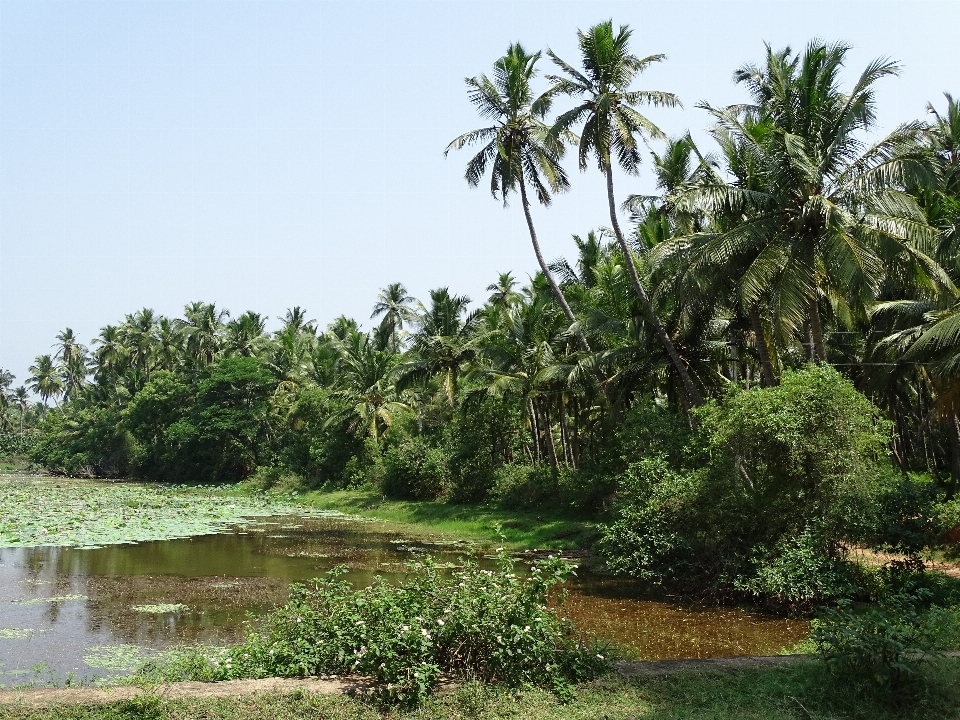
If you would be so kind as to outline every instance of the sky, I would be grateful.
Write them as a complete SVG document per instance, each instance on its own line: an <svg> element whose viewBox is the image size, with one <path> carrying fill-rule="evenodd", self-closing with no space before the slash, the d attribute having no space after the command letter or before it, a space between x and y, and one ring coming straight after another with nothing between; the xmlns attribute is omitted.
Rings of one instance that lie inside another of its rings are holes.
<svg viewBox="0 0 960 720"><path fill-rule="evenodd" d="M960 0L780 0L752 1L326 0L292 1L134 0L47 2L43 0L0 0L0 365L24 383L35 356L52 352L56 334L68 326L88 345L102 328L145 306L174 317L191 301L214 302L236 316L249 309L270 316L273 330L288 307L301 306L322 327L343 313L370 328L370 311L381 287L400 281L421 300L440 285L481 302L500 272L511 271L524 282L537 268L519 201L506 208L483 187L470 189L462 176L469 152L442 153L452 138L484 124L467 98L464 78L486 73L513 40L532 50L548 48L577 65L576 31L608 18L634 28L633 52L669 56L642 74L635 87L676 92L684 109L650 109L646 114L671 136L690 130L707 151L709 117L696 104L728 105L747 98L731 79L737 66L763 61L764 43L801 49L812 37L851 44L847 67L850 83L871 59L884 55L899 61L903 74L878 84L878 134L925 115L927 101L943 106L942 92L960 93L955 33L960 24ZM546 257L573 256L572 235L609 225L602 177L594 170L581 174L571 160L572 190L532 212ZM618 197L654 191L648 165L639 176L616 178Z"/></svg>

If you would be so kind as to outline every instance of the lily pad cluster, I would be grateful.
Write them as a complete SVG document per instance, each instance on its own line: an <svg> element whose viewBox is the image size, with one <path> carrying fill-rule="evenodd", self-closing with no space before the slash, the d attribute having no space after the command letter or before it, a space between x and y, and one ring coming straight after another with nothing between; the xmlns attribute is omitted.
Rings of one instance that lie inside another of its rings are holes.
<svg viewBox="0 0 960 720"><path fill-rule="evenodd" d="M223 532L257 522L254 518L281 515L322 516L339 515L335 512L311 509L265 497L229 497L215 490L85 481L68 481L22 476L0 477L0 547L64 546L90 548L108 545L172 539Z"/></svg>

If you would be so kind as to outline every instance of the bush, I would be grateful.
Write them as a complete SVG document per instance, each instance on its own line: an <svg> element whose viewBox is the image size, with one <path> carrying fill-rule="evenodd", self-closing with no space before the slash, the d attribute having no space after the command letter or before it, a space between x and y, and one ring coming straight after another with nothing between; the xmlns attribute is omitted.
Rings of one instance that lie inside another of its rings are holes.
<svg viewBox="0 0 960 720"><path fill-rule="evenodd" d="M419 702L431 691L441 674L499 682L512 686L538 686L569 693L569 683L596 675L609 665L603 649L578 638L571 624L547 606L550 588L563 581L571 569L559 558L536 564L529 579L520 579L512 572L513 560L501 550L496 571L481 570L473 563L444 577L432 563L412 564L405 583L395 586L378 579L364 590L354 591L340 576L346 568L333 569L326 578L292 586L289 602L268 615L260 628L250 633L242 645L191 659L179 658L175 669L187 668L192 678L219 680L276 676L304 676L324 674L357 674L375 677L383 699L410 704Z"/></svg>
<svg viewBox="0 0 960 720"><path fill-rule="evenodd" d="M890 425L880 418L879 411L842 376L827 366L810 366L800 371L785 373L780 387L735 390L720 403L709 403L696 411L699 427L682 453L673 448L632 461L620 478L615 520L603 529L601 547L610 568L652 581L678 581L693 589L745 594L778 604L810 606L849 591L852 572L842 543L862 536L882 518L887 524L903 520L901 537L887 537L887 543L909 544L925 529L910 519L917 506L913 496L891 489L884 510L880 496L894 482L886 456ZM658 444L644 441L652 450Z"/></svg>
<svg viewBox="0 0 960 720"><path fill-rule="evenodd" d="M506 509L524 509L556 503L559 489L558 480L551 467L545 466L507 464L495 469L493 486L489 495Z"/></svg>
<svg viewBox="0 0 960 720"><path fill-rule="evenodd" d="M837 675L885 690L900 689L917 675L920 665L943 650L960 646L960 614L956 610L934 607L924 610L925 593L920 592L911 595L899 594L886 596L876 605L857 611L846 601L838 602L838 607L825 610L811 637L821 657Z"/></svg>
<svg viewBox="0 0 960 720"><path fill-rule="evenodd" d="M449 492L451 485L451 476L448 458L443 449L432 446L422 436L402 440L398 445L391 447L384 453L383 462L384 466L383 491L387 496L425 500L437 499Z"/></svg>
<svg viewBox="0 0 960 720"><path fill-rule="evenodd" d="M31 433L24 434L14 433L0 433L0 456L16 455L25 456L29 454L36 446L39 440L39 436Z"/></svg>

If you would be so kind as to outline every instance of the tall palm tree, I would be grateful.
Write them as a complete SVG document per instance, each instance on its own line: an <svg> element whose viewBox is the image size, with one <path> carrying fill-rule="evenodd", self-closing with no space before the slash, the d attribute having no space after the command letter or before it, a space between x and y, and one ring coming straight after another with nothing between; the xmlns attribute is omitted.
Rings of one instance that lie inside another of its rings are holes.
<svg viewBox="0 0 960 720"><path fill-rule="evenodd" d="M55 363L50 355L43 355L36 358L34 363L29 369L31 375L28 382L29 389L40 396L45 405L49 399L54 398L55 404L59 407L57 399L63 390L63 383L59 376Z"/></svg>
<svg viewBox="0 0 960 720"><path fill-rule="evenodd" d="M550 51L550 57L565 72L565 77L550 76L554 82L550 95L563 94L583 100L578 106L559 115L550 134L558 139L575 125L583 123L579 144L579 165L585 171L592 154L606 178L608 206L613 231L622 251L634 290L649 316L657 337L667 353L693 405L702 404L702 396L664 327L656 315L638 274L618 219L613 180L614 156L622 169L631 174L637 174L641 162L640 143L645 136L665 139L664 133L635 108L639 105L678 107L681 103L673 93L628 89L635 77L652 64L664 60L664 54L640 58L630 53L629 42L632 31L623 25L615 35L611 20L578 32L583 68L582 73Z"/></svg>
<svg viewBox="0 0 960 720"><path fill-rule="evenodd" d="M79 353L75 351L71 356L69 361L61 366L61 375L63 383L63 396L65 402L75 401L80 395L87 384L87 380L90 370L86 353Z"/></svg>
<svg viewBox="0 0 960 720"><path fill-rule="evenodd" d="M384 315L381 325L381 330L389 335L391 348L394 353L398 353L400 349L400 333L403 329L403 322L408 322L415 316L410 304L415 301L402 283L391 283L385 288L381 290L372 312L371 319Z"/></svg>
<svg viewBox="0 0 960 720"><path fill-rule="evenodd" d="M24 423L24 413L28 405L28 392L24 386L20 386L13 391L12 395L12 399L19 409L19 432L21 436L23 435Z"/></svg>
<svg viewBox="0 0 960 720"><path fill-rule="evenodd" d="M56 338L58 342L53 346L58 349L54 357L61 360L64 365L68 364L72 358L79 344L75 335L72 329L69 327L57 334Z"/></svg>
<svg viewBox="0 0 960 720"><path fill-rule="evenodd" d="M515 289L518 283L510 272L499 274L498 281L487 286L486 290L492 293L488 299L488 303L492 306L503 310L507 310L515 305L523 299L523 295Z"/></svg>
<svg viewBox="0 0 960 720"><path fill-rule="evenodd" d="M840 89L839 79L849 47L813 41L800 56L787 48L776 53L768 46L765 66L743 66L734 77L752 93L753 105L717 109L701 105L715 116L720 130L734 136L760 176L760 183L749 188L708 184L698 196L709 214L727 212L740 218L733 226L720 229L698 245L696 261L704 268L742 262L741 291L746 307L769 296L779 323L798 328L806 323L812 339L811 360L826 361L821 308L829 297L844 297L863 311L885 277L911 275L918 284L949 289L953 283L931 257L936 237L915 200L900 188L932 176L921 142L923 127L919 122L903 125L869 148L858 134L871 128L875 121L874 83L899 71L894 64L882 58L869 64L848 94Z"/></svg>
<svg viewBox="0 0 960 720"><path fill-rule="evenodd" d="M283 331L292 331L297 334L304 332L312 335L316 333L315 319L306 320L306 310L298 306L287 310L283 318L279 318L283 323Z"/></svg>
<svg viewBox="0 0 960 720"><path fill-rule="evenodd" d="M327 421L328 425L352 415L351 428L355 430L363 429L369 437L380 442L392 423L395 415L400 409L405 409L406 405L398 400L393 381L393 372L398 356L393 352L377 350L367 334L353 331L337 343L339 354L338 364L339 376L335 395L346 401L347 407L343 412L334 415Z"/></svg>
<svg viewBox="0 0 960 720"><path fill-rule="evenodd" d="M466 79L470 98L481 116L494 123L490 126L471 131L455 138L443 153L484 142L482 149L468 162L465 177L471 187L478 186L489 165L491 169L490 187L492 195L507 204L509 194L519 189L521 201L531 240L539 266L570 325L576 326L576 318L542 254L532 217L527 185L531 186L539 202L546 207L552 202L552 194L569 189L569 178L560 163L564 150L560 139L570 139L565 133L562 138L552 137L543 119L550 106L549 94L535 99L531 85L541 53L528 54L518 42L509 46L506 54L495 63L492 80L485 75ZM589 349L581 333L575 330L582 347Z"/></svg>

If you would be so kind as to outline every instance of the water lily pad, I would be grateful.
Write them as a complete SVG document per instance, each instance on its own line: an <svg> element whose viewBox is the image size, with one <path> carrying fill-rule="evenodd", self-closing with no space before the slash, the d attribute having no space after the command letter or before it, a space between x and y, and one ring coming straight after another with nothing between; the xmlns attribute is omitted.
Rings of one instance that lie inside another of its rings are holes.
<svg viewBox="0 0 960 720"><path fill-rule="evenodd" d="M0 639L7 640L15 640L28 638L36 632L36 630L27 628L23 629L13 628L0 628Z"/></svg>
<svg viewBox="0 0 960 720"><path fill-rule="evenodd" d="M16 601L17 604L26 605L31 605L43 603L56 603L79 600L85 600L89 598L86 595L75 594L71 595L54 596L43 598L35 598Z"/></svg>
<svg viewBox="0 0 960 720"><path fill-rule="evenodd" d="M160 604L153 604L135 605L130 608L136 612L152 614L160 614L182 612L190 609L187 605L179 603L162 603Z"/></svg>

